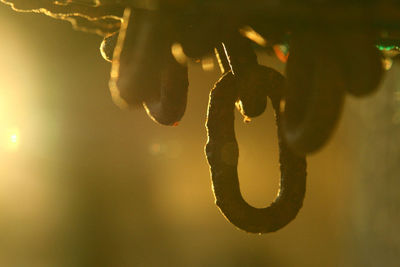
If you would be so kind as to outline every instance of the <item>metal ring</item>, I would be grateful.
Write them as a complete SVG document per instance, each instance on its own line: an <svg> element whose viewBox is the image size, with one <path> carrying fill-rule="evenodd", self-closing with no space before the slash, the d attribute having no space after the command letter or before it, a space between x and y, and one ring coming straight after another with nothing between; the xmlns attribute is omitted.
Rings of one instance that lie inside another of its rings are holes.
<svg viewBox="0 0 400 267"><path fill-rule="evenodd" d="M237 227L245 231L253 233L265 233L277 231L294 219L302 205L305 193L306 179L306 162L304 157L298 156L291 151L282 140L282 132L280 126L279 104L280 100L280 94L271 94L270 97L275 111L278 130L280 157L281 180L279 193L274 202L268 207L259 209L251 206L244 200L240 192L239 181L237 169L239 151L234 129L234 110L238 95L234 77L230 71L217 82L210 95L210 99L207 122L208 140L205 150L211 171L213 188L217 206L229 221Z"/></svg>

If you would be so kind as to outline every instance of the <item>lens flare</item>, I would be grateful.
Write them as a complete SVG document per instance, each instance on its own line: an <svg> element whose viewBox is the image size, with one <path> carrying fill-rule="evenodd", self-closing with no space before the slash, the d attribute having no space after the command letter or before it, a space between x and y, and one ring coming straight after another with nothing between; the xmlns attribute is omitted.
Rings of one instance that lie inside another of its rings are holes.
<svg viewBox="0 0 400 267"><path fill-rule="evenodd" d="M8 149L9 150L14 150L18 149L20 141L20 139L19 132L17 128L9 128L11 129L7 129L7 135L6 133L7 138L6 142L6 146Z"/></svg>

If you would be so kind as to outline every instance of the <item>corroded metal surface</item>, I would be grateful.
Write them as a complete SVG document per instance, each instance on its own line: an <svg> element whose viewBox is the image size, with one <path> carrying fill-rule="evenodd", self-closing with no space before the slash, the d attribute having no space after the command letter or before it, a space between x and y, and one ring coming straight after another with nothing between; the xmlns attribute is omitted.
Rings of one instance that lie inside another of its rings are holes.
<svg viewBox="0 0 400 267"><path fill-rule="evenodd" d="M265 233L277 231L286 225L295 218L302 205L305 193L306 179L306 162L304 157L298 156L291 151L284 142L280 125L279 107L281 91L267 92L275 111L278 130L281 178L279 192L274 202L266 208L254 208L245 201L241 195L237 170L239 151L234 130L234 115L235 103L238 99L238 91L235 78L230 71L218 81L211 92L207 122L208 140L206 147L206 154L211 170L213 189L217 205L226 218L236 226L245 231L255 233Z"/></svg>
<svg viewBox="0 0 400 267"><path fill-rule="evenodd" d="M186 109L188 82L187 59L198 60L211 54L215 48L224 74L211 93L208 122L209 140L206 150L212 173L214 190L218 205L227 218L237 226L249 232L264 233L278 230L293 219L302 205L305 191L305 156L322 148L333 134L340 117L346 93L358 97L368 95L376 90L383 74L382 60L389 61L400 52L400 4L396 1L385 0L319 1L230 1L170 0L166 1L144 0L62 0L58 1L44 0L0 0L18 11L42 13L51 17L72 22L75 29L96 33L104 37L100 50L105 59L112 62L110 89L113 100L119 107L143 107L151 118L161 124L175 126L182 118ZM268 208L256 209L248 205L241 197L236 169L238 152L233 126L233 113L235 102L246 119L262 114L266 106L267 95L271 100L276 114L280 149L281 177L281 190L275 202ZM286 62L286 80L277 72L272 69L258 65L254 43Z"/></svg>

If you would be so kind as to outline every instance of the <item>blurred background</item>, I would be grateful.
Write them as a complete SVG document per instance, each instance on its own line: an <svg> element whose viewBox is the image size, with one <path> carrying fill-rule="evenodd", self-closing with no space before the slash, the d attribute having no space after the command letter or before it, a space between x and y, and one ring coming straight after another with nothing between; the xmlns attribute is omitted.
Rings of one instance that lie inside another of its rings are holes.
<svg viewBox="0 0 400 267"><path fill-rule="evenodd" d="M204 149L206 138L205 122L209 90L220 75L215 61L204 64L192 62L189 68L190 81L188 105L185 116L179 126L171 128L155 124L142 110L121 110L113 104L107 87L111 64L102 59L99 50L100 36L73 31L69 23L34 14L13 12L8 6L0 5L0 151L0 267L133 266L397 266L400 250L400 196L398 189L400 182L400 64L395 62L377 94L364 99L348 98L342 120L333 138L323 150L309 157L307 193L304 206L294 221L278 232L265 235L246 234L228 223L215 206ZM239 170L242 192L248 202L257 207L264 207L272 201L277 193L279 180L277 139L271 106L265 114L245 125L238 116L236 123L240 151ZM276 59L260 52L261 63L283 71L285 66Z"/></svg>

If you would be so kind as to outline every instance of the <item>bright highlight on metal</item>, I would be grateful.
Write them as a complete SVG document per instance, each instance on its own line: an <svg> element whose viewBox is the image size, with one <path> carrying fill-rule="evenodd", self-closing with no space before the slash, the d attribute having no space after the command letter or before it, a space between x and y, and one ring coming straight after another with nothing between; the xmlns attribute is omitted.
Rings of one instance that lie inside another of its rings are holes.
<svg viewBox="0 0 400 267"><path fill-rule="evenodd" d="M267 44L267 42L265 38L264 38L252 28L250 26L246 26L241 28L240 27L239 31L241 35L251 40L261 46L265 47Z"/></svg>

